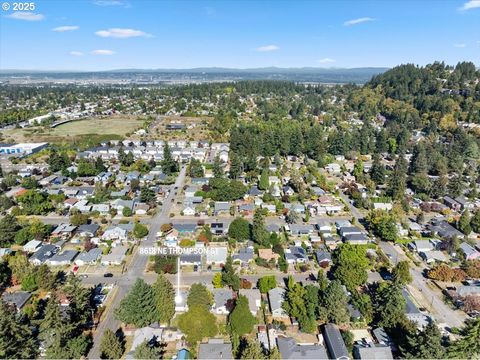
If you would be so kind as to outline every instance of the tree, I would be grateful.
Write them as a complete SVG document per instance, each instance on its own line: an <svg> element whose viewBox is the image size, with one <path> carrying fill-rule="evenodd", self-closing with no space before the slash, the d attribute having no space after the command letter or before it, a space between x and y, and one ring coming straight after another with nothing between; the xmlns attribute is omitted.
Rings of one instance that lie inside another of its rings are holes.
<svg viewBox="0 0 480 360"><path fill-rule="evenodd" d="M232 222L229 227L228 232L229 237L234 239L238 241L242 241L250 239L251 235L250 224L246 219L242 218L235 218Z"/></svg>
<svg viewBox="0 0 480 360"><path fill-rule="evenodd" d="M396 160L396 163L392 174L389 176L388 181L387 194L395 200L401 200L404 196L405 191L406 187L406 179L407 169L408 165L403 154L399 154Z"/></svg>
<svg viewBox="0 0 480 360"><path fill-rule="evenodd" d="M234 291L238 291L240 286L240 279L233 268L232 259L230 255L227 258L226 262L222 270L222 282L223 286L230 286Z"/></svg>
<svg viewBox="0 0 480 360"><path fill-rule="evenodd" d="M373 161L372 166L370 170L370 176L373 181L378 185L379 184L383 184L385 181L385 168L381 162L380 161L380 157L378 154L374 154L373 157Z"/></svg>
<svg viewBox="0 0 480 360"><path fill-rule="evenodd" d="M136 281L127 296L121 301L119 306L115 311L115 316L121 321L127 324L132 324L138 327L146 326L155 321L158 317L153 289L140 278L136 280Z"/></svg>
<svg viewBox="0 0 480 360"><path fill-rule="evenodd" d="M178 257L173 255L158 255L154 257L154 267L153 265L154 271L158 274L162 273L169 274L176 274L177 272L177 265Z"/></svg>
<svg viewBox="0 0 480 360"><path fill-rule="evenodd" d="M174 299L175 295L175 292L171 283L162 273L157 276L156 282L152 285L155 300L158 317L158 321L161 323L168 323L171 319L175 313L175 303Z"/></svg>
<svg viewBox="0 0 480 360"><path fill-rule="evenodd" d="M222 273L216 273L213 278L212 280L212 284L214 287L215 288L223 288L222 275Z"/></svg>
<svg viewBox="0 0 480 360"><path fill-rule="evenodd" d="M471 220L471 222L470 224L473 231L477 233L480 233L480 209L477 209L474 214L474 215Z"/></svg>
<svg viewBox="0 0 480 360"><path fill-rule="evenodd" d="M254 214L253 220L252 231L252 240L258 244L262 246L267 246L269 243L269 235L265 227L264 216L261 210L257 209Z"/></svg>
<svg viewBox="0 0 480 360"><path fill-rule="evenodd" d="M132 216L133 212L131 211L133 210L126 206L122 208L122 214L124 217L128 217Z"/></svg>
<svg viewBox="0 0 480 360"><path fill-rule="evenodd" d="M258 287L261 293L265 294L266 293L270 290L275 288L277 285L276 277L273 275L266 275L268 276L264 276L258 280Z"/></svg>
<svg viewBox="0 0 480 360"><path fill-rule="evenodd" d="M246 344L242 350L241 349L240 357L238 358L247 360L254 359L264 359L266 358L262 348L259 342L254 340L248 340Z"/></svg>
<svg viewBox="0 0 480 360"><path fill-rule="evenodd" d="M213 163L212 170L215 179L216 178L222 178L224 174L223 171L223 164L218 156L216 156Z"/></svg>
<svg viewBox="0 0 480 360"><path fill-rule="evenodd" d="M328 285L328 280L323 269L319 269L317 275L317 282L319 286L320 291L324 292Z"/></svg>
<svg viewBox="0 0 480 360"><path fill-rule="evenodd" d="M398 236L398 232L395 219L393 215L383 210L378 210L374 211L371 211L368 216L367 219L369 226L372 229L373 233L385 241L395 241Z"/></svg>
<svg viewBox="0 0 480 360"><path fill-rule="evenodd" d="M72 225L77 226L83 225L88 223L89 219L89 217L87 214L83 214L79 212L71 215L69 220Z"/></svg>
<svg viewBox="0 0 480 360"><path fill-rule="evenodd" d="M233 310L230 314L228 318L228 325L231 333L238 336L242 336L251 332L256 322L255 318L250 311L249 307L248 300L245 296L241 295L235 300L235 306Z"/></svg>
<svg viewBox="0 0 480 360"><path fill-rule="evenodd" d="M312 317L307 308L307 304L306 300L307 296L307 292L305 288L299 283L295 282L292 276L289 276L287 286L287 290L285 296L285 300L282 306L290 316L295 318L298 320L301 331L312 333L315 329L315 319Z"/></svg>
<svg viewBox="0 0 480 360"><path fill-rule="evenodd" d="M157 344L152 345L146 340L145 340L136 347L134 353L134 359L142 360L143 359L161 359L162 357L162 352L161 348L157 346Z"/></svg>
<svg viewBox="0 0 480 360"><path fill-rule="evenodd" d="M138 222L136 223L135 224L133 230L133 234L135 238L139 239L143 238L148 235L149 232L147 227L144 225Z"/></svg>
<svg viewBox="0 0 480 360"><path fill-rule="evenodd" d="M17 316L16 309L12 306L9 305L2 300L0 300L0 358L5 359L23 359L36 358L38 349L33 331L33 327L21 317Z"/></svg>
<svg viewBox="0 0 480 360"><path fill-rule="evenodd" d="M189 164L188 169L188 176L192 178L199 178L204 176L204 170L202 165L200 161L196 159L192 158Z"/></svg>
<svg viewBox="0 0 480 360"><path fill-rule="evenodd" d="M15 216L8 214L4 216L4 217L0 219L0 247L9 247L13 243L15 236L16 232L20 229L20 227Z"/></svg>
<svg viewBox="0 0 480 360"><path fill-rule="evenodd" d="M366 250L365 246L357 245L353 245L346 243L348 244L343 244L336 249L333 257L335 262L334 277L347 287L349 290L353 290L366 283L368 277L367 270L370 266L368 258L366 255Z"/></svg>
<svg viewBox="0 0 480 360"><path fill-rule="evenodd" d="M163 160L161 164L162 168L162 170L166 175L170 175L178 171L178 163L174 160L170 150L170 148L166 142L163 151Z"/></svg>
<svg viewBox="0 0 480 360"><path fill-rule="evenodd" d="M433 322L430 322L424 329L415 333L416 334L407 335L406 345L400 349L404 358L411 359L440 359L445 358L445 350L442 344L442 337L437 325Z"/></svg>
<svg viewBox="0 0 480 360"><path fill-rule="evenodd" d="M236 179L242 174L243 170L243 164L240 157L234 152L230 151L230 163L229 178L232 179Z"/></svg>
<svg viewBox="0 0 480 360"><path fill-rule="evenodd" d="M471 232L472 228L470 224L471 220L470 212L469 212L467 208L461 215L457 225L458 229L466 235L468 236Z"/></svg>
<svg viewBox="0 0 480 360"><path fill-rule="evenodd" d="M269 183L269 173L268 168L264 168L262 171L259 182L258 187L260 190L264 190L268 189Z"/></svg>
<svg viewBox="0 0 480 360"><path fill-rule="evenodd" d="M395 282L401 285L405 285L411 283L412 281L412 277L410 273L410 269L408 261L404 260L406 261L401 261L397 263L393 269L392 273L394 282Z"/></svg>
<svg viewBox="0 0 480 360"><path fill-rule="evenodd" d="M458 340L454 341L448 348L448 356L451 358L466 358L471 359L480 357L480 317L475 318L477 319L471 320L467 320L465 328L461 331L462 337Z"/></svg>
<svg viewBox="0 0 480 360"><path fill-rule="evenodd" d="M122 340L110 329L106 329L102 338L100 345L100 351L102 359L120 359L124 352L124 344Z"/></svg>
<svg viewBox="0 0 480 360"><path fill-rule="evenodd" d="M155 203L156 197L155 192L151 189L145 186L141 188L140 199L140 201L146 203L150 204Z"/></svg>
<svg viewBox="0 0 480 360"><path fill-rule="evenodd" d="M182 314L178 317L178 327L185 335L188 342L193 345L197 343L204 338L214 337L218 331L216 321L216 317L208 310L201 306L192 306L186 313Z"/></svg>
<svg viewBox="0 0 480 360"><path fill-rule="evenodd" d="M208 310L209 310L213 302L212 295L205 285L198 283L194 283L191 287L187 299L187 303L188 307L201 306Z"/></svg>
<svg viewBox="0 0 480 360"><path fill-rule="evenodd" d="M462 309L467 313L480 311L480 297L476 295L467 295L463 301L463 305Z"/></svg>
<svg viewBox="0 0 480 360"><path fill-rule="evenodd" d="M445 264L440 264L430 269L427 274L428 278L441 281L448 282L457 282L465 280L466 276L465 272L461 269L456 268L456 269L452 268Z"/></svg>
<svg viewBox="0 0 480 360"><path fill-rule="evenodd" d="M338 280L334 280L329 283L324 292L321 303L325 309L325 313L326 319L330 322L337 324L342 324L347 323L350 317L348 310L348 299L346 294L341 284Z"/></svg>
<svg viewBox="0 0 480 360"><path fill-rule="evenodd" d="M382 326L388 328L392 328L402 321L405 316L406 301L402 293L401 287L397 284L389 284L384 282L377 288L375 296L375 306L379 323Z"/></svg>

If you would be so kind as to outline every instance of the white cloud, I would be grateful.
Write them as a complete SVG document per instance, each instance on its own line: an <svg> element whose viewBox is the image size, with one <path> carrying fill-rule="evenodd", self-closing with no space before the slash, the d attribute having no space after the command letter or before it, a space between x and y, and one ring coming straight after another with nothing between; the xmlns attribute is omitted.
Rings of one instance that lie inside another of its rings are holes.
<svg viewBox="0 0 480 360"><path fill-rule="evenodd" d="M6 16L13 19L29 21L40 21L44 19L46 17L42 14L38 14L31 12L24 12L18 11L20 12L14 12L11 14Z"/></svg>
<svg viewBox="0 0 480 360"><path fill-rule="evenodd" d="M317 61L322 64L326 64L335 62L335 60L330 58L323 58Z"/></svg>
<svg viewBox="0 0 480 360"><path fill-rule="evenodd" d="M359 18L350 20L344 22L344 26L350 26L359 24L367 22L375 21L375 19L370 17L361 17L363 18Z"/></svg>
<svg viewBox="0 0 480 360"><path fill-rule="evenodd" d="M279 46L275 45L271 44L273 45L267 45L256 48L256 51L261 52L270 52L279 50L280 48Z"/></svg>
<svg viewBox="0 0 480 360"><path fill-rule="evenodd" d="M98 49L100 50L96 50L92 51L92 54L95 55L111 55L115 54L115 51L110 50L106 50Z"/></svg>
<svg viewBox="0 0 480 360"><path fill-rule="evenodd" d="M96 35L102 37L122 38L141 37L152 37L152 35L139 30L124 28L111 28L107 30L102 30L95 32Z"/></svg>
<svg viewBox="0 0 480 360"><path fill-rule="evenodd" d="M69 54L73 56L83 56L84 54L83 52L77 51L70 51L70 53Z"/></svg>
<svg viewBox="0 0 480 360"><path fill-rule="evenodd" d="M466 44L464 43L458 43L454 44L454 47L459 48L465 48L466 46Z"/></svg>
<svg viewBox="0 0 480 360"><path fill-rule="evenodd" d="M464 11L477 8L480 8L480 0L470 0L463 4L463 6L459 8L459 10Z"/></svg>
<svg viewBox="0 0 480 360"><path fill-rule="evenodd" d="M79 26L62 26L54 28L53 27L52 31L59 32L65 32L77 30L79 29Z"/></svg>

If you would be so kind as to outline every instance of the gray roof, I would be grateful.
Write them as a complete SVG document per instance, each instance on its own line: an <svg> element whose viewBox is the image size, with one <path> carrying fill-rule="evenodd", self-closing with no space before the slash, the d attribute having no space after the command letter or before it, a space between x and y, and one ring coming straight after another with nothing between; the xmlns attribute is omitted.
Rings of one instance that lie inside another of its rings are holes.
<svg viewBox="0 0 480 360"><path fill-rule="evenodd" d="M232 352L232 347L231 343L224 343L222 339L210 339L208 343L201 343L199 346L198 359L233 359Z"/></svg>
<svg viewBox="0 0 480 360"><path fill-rule="evenodd" d="M298 246L292 246L288 249L292 252L289 253L285 252L285 255L286 259L291 259L296 261L299 259L307 259L306 253L304 249L302 247Z"/></svg>
<svg viewBox="0 0 480 360"><path fill-rule="evenodd" d="M97 224L91 223L93 224L84 224L79 226L77 230L80 233L85 232L90 233L95 235L99 228L99 225Z"/></svg>
<svg viewBox="0 0 480 360"><path fill-rule="evenodd" d="M213 292L214 303L214 307L217 308L221 307L226 305L229 300L233 299L233 294L231 290L227 289L213 289L212 294Z"/></svg>
<svg viewBox="0 0 480 360"><path fill-rule="evenodd" d="M7 303L11 304L15 306L17 310L21 310L31 297L31 295L29 292L21 291L16 291L18 292L9 293L5 292L2 296L3 300Z"/></svg>
<svg viewBox="0 0 480 360"><path fill-rule="evenodd" d="M346 347L340 331L336 325L332 324L326 324L323 328L323 333L324 339L328 349L331 359L348 359L349 355L348 351Z"/></svg>
<svg viewBox="0 0 480 360"><path fill-rule="evenodd" d="M309 224L293 224L289 225L289 228L292 233L302 233L306 234L312 232L314 229L313 225Z"/></svg>
<svg viewBox="0 0 480 360"><path fill-rule="evenodd" d="M180 232L195 232L196 228L197 225L193 223L194 224L172 224L173 228Z"/></svg>
<svg viewBox="0 0 480 360"><path fill-rule="evenodd" d="M270 304L271 309L273 312L273 310L281 308L284 300L285 293L285 289L277 287L268 291L268 296Z"/></svg>
<svg viewBox="0 0 480 360"><path fill-rule="evenodd" d="M232 256L232 260L235 261L235 260L239 260L242 262L248 262L252 260L254 256L254 252L253 248L241 248L237 253Z"/></svg>
<svg viewBox="0 0 480 360"><path fill-rule="evenodd" d="M393 359L391 348L389 346L381 345L376 345L368 347L359 346L355 346L354 351L356 359L369 359L376 360Z"/></svg>
<svg viewBox="0 0 480 360"><path fill-rule="evenodd" d="M459 247L467 257L474 254L478 253L478 251L469 244L465 242L462 242Z"/></svg>
<svg viewBox="0 0 480 360"><path fill-rule="evenodd" d="M444 238L463 237L464 235L463 233L456 229L446 221L441 221L433 224L429 226L429 230L434 233L438 234L440 237Z"/></svg>
<svg viewBox="0 0 480 360"><path fill-rule="evenodd" d="M61 253L58 253L53 256L49 259L48 258L48 262L70 262L77 256L78 252L77 250L66 250Z"/></svg>
<svg viewBox="0 0 480 360"><path fill-rule="evenodd" d="M197 263L201 263L202 258L200 254L184 254L180 255L180 261L182 262Z"/></svg>
<svg viewBox="0 0 480 360"><path fill-rule="evenodd" d="M412 301L410 296L406 289L403 289L402 292L404 299L405 297L406 303L406 308L405 313L408 314L416 314L420 313L419 309L416 306Z"/></svg>
<svg viewBox="0 0 480 360"><path fill-rule="evenodd" d="M46 244L42 246L30 257L30 259L28 260L32 261L36 260L41 263L43 263L48 259L54 255L58 249L55 245L50 244Z"/></svg>
<svg viewBox="0 0 480 360"><path fill-rule="evenodd" d="M214 208L215 212L222 211L229 211L230 209L230 203L228 202L218 202L218 201L214 203Z"/></svg>
<svg viewBox="0 0 480 360"><path fill-rule="evenodd" d="M468 285L470 286L463 285L458 287L457 288L457 293L462 297L464 297L470 295L480 295L480 286L474 286Z"/></svg>
<svg viewBox="0 0 480 360"><path fill-rule="evenodd" d="M82 261L86 263L94 262L98 260L102 254L102 249L100 248L93 248L86 252L80 253L76 259L76 261Z"/></svg>
<svg viewBox="0 0 480 360"><path fill-rule="evenodd" d="M324 347L318 344L312 345L298 345L294 339L290 337L279 336L277 339L278 348L281 354L282 359L328 359L327 353Z"/></svg>
<svg viewBox="0 0 480 360"><path fill-rule="evenodd" d="M379 327L375 329L372 332L376 340L379 344L383 344L388 345L392 343L392 341L388 334L385 331L383 327Z"/></svg>

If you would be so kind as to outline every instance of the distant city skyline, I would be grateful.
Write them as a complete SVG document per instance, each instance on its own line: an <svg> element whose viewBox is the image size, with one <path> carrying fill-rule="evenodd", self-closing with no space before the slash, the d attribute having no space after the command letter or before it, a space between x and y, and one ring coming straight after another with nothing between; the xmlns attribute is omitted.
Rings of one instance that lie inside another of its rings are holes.
<svg viewBox="0 0 480 360"><path fill-rule="evenodd" d="M0 69L97 71L121 69L184 69L206 67L243 68L279 67L284 68L317 67L329 68L390 67L403 63L427 64L437 60L453 65L460 61L471 61L480 66L480 0L424 1L178 1L142 1L106 0L50 1L38 0L33 11L1 11L0 16Z"/></svg>

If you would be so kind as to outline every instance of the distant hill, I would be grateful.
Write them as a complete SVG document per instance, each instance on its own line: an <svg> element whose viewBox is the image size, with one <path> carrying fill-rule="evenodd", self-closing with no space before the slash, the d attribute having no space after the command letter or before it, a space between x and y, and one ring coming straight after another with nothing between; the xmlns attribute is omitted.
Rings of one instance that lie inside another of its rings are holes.
<svg viewBox="0 0 480 360"><path fill-rule="evenodd" d="M174 69L118 69L106 71L87 72L77 71L49 71L27 70L0 70L0 75L5 78L19 76L29 76L33 78L43 78L82 79L86 78L133 79L133 80L148 77L151 82L174 81L227 81L250 80L280 80L322 83L364 83L368 81L374 76L385 72L389 68L377 68L373 67L359 68L317 68L313 67L293 68L282 68L272 67L245 69L223 68L210 67L210 68Z"/></svg>

